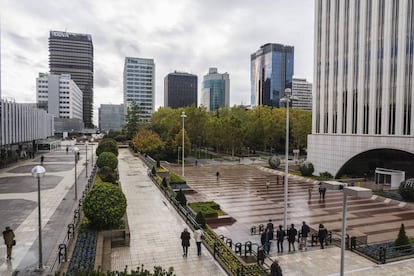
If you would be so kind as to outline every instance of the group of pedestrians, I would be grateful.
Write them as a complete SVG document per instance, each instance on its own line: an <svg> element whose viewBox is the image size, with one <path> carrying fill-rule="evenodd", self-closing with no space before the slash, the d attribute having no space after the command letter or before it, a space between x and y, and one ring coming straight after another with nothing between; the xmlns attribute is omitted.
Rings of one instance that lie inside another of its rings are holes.
<svg viewBox="0 0 414 276"><path fill-rule="evenodd" d="M181 243L183 251L183 257L187 257L188 253L188 248L190 247L190 243L191 235L188 230L188 228L184 228L183 232L182 232L180 237L181 239ZM194 239L196 243L197 249L197 256L201 256L201 244L203 239L204 241L204 235L202 230L201 230L198 226L194 232Z"/></svg>
<svg viewBox="0 0 414 276"><path fill-rule="evenodd" d="M283 253L284 248L283 247L284 241L287 237L289 248L289 252L296 251L295 244L296 239L299 233L294 224L291 224L287 230L283 229L283 225L279 225L276 231L277 251L279 253ZM270 253L271 243L274 237L274 226L270 218L267 226L261 234L260 240L265 253L268 254ZM307 250L307 239L310 232L309 226L303 220L300 233L301 235L300 238L299 248L300 250L304 249Z"/></svg>

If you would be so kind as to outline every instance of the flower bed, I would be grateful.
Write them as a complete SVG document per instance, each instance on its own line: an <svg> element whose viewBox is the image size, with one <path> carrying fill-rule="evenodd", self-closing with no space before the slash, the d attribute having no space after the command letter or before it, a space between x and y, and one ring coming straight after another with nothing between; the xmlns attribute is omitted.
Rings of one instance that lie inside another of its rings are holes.
<svg viewBox="0 0 414 276"><path fill-rule="evenodd" d="M381 243L369 245L363 247L359 247L355 250L377 261L381 261L380 255L381 253L380 252L381 248L385 248L385 260L400 258L402 258L414 254L414 249L411 245L411 247L407 249L400 248L395 246L394 241L389 242Z"/></svg>
<svg viewBox="0 0 414 276"><path fill-rule="evenodd" d="M226 215L226 213L220 209L220 205L213 201L208 201L210 202L197 202L189 203L189 205L195 213L202 212L205 218L206 217L216 217L224 215Z"/></svg>
<svg viewBox="0 0 414 276"><path fill-rule="evenodd" d="M85 273L83 272L93 271L94 269L96 251L97 233L98 232L90 230L85 227L81 227L77 239L72 257L66 275L76 275L80 272Z"/></svg>

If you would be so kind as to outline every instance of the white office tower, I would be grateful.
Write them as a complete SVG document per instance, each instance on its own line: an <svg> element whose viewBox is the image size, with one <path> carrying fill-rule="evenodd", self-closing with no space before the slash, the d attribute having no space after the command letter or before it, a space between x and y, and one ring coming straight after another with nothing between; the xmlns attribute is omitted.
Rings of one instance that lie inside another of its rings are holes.
<svg viewBox="0 0 414 276"><path fill-rule="evenodd" d="M70 119L78 119L82 120L83 116L82 109L83 97L82 92L76 84L71 78L70 74L54 75L53 74L39 73L39 77L35 79L37 83L36 88L36 95L38 107L46 110L50 114L57 118Z"/></svg>
<svg viewBox="0 0 414 276"><path fill-rule="evenodd" d="M127 112L131 102L135 102L138 106L140 111L139 115L141 120L146 121L150 120L155 108L155 65L153 59L127 57L125 58L124 73L124 80L123 84L125 112Z"/></svg>
<svg viewBox="0 0 414 276"><path fill-rule="evenodd" d="M305 79L297 78L293 78L292 83L292 95L296 97L297 100L293 101L292 102L292 107L309 111L312 111L312 84L306 81L308 80Z"/></svg>
<svg viewBox="0 0 414 276"><path fill-rule="evenodd" d="M405 171L408 176L413 176L414 146L413 93L414 1L403 0L316 0L315 5L314 89L313 98L312 133L308 140L308 160L314 164L316 173L327 171L335 176L348 175L365 175L372 178L376 168L395 169Z"/></svg>

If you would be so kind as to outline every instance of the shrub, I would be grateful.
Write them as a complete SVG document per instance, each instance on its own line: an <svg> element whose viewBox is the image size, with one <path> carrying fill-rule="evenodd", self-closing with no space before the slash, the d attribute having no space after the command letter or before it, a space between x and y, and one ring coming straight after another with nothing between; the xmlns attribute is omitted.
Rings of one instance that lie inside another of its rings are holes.
<svg viewBox="0 0 414 276"><path fill-rule="evenodd" d="M405 250L411 248L411 246L410 241L406 234L404 224L401 224L397 239L395 241L395 246L397 246L399 247L395 249L401 250Z"/></svg>
<svg viewBox="0 0 414 276"><path fill-rule="evenodd" d="M162 185L165 189L166 187L167 189L168 185L167 181L165 177L163 177L162 181Z"/></svg>
<svg viewBox="0 0 414 276"><path fill-rule="evenodd" d="M206 226L206 224L205 217L204 217L202 212L198 212L195 218L195 221L203 228L207 227Z"/></svg>
<svg viewBox="0 0 414 276"><path fill-rule="evenodd" d="M318 175L318 180L323 181L333 179L333 175L328 172L321 172L319 176Z"/></svg>
<svg viewBox="0 0 414 276"><path fill-rule="evenodd" d="M281 162L280 158L278 156L274 155L270 157L268 161L269 165L272 169L275 169L279 167Z"/></svg>
<svg viewBox="0 0 414 276"><path fill-rule="evenodd" d="M105 182L93 188L87 195L84 202L83 209L85 215L93 226L99 230L102 229L108 229L119 226L121 222L121 220L125 213L127 204L125 196L122 191L121 188L111 183L105 183Z"/></svg>
<svg viewBox="0 0 414 276"><path fill-rule="evenodd" d="M312 163L310 162L303 162L300 167L299 169L301 173L302 176L312 176L312 175L314 171L314 167Z"/></svg>
<svg viewBox="0 0 414 276"><path fill-rule="evenodd" d="M400 184L399 188L399 192L402 197L405 201L414 201L414 179L407 179Z"/></svg>
<svg viewBox="0 0 414 276"><path fill-rule="evenodd" d="M98 174L101 179L105 182L107 182L116 183L119 178L119 177L118 173L109 167L105 166L101 168L100 167Z"/></svg>
<svg viewBox="0 0 414 276"><path fill-rule="evenodd" d="M121 134L114 137L115 141L119 142L123 142L127 140L127 137L124 135Z"/></svg>
<svg viewBox="0 0 414 276"><path fill-rule="evenodd" d="M187 204L187 200L183 191L180 189L175 198L182 206L186 206Z"/></svg>
<svg viewBox="0 0 414 276"><path fill-rule="evenodd" d="M100 168L104 167L108 167L114 170L116 169L118 165L118 161L116 155L111 152L104 152L100 154L96 162L96 165Z"/></svg>
<svg viewBox="0 0 414 276"><path fill-rule="evenodd" d="M96 154L98 157L101 153L106 152L111 152L117 156L118 156L118 147L117 143L114 139L108 138L104 138L99 144L96 150Z"/></svg>
<svg viewBox="0 0 414 276"><path fill-rule="evenodd" d="M151 173L154 177L157 173L155 167L152 167Z"/></svg>

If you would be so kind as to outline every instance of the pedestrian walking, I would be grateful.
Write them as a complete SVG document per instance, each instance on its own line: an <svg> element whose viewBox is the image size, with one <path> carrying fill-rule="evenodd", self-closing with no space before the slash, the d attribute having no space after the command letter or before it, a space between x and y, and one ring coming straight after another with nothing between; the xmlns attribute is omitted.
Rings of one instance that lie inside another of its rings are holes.
<svg viewBox="0 0 414 276"><path fill-rule="evenodd" d="M44 162L44 157L42 154L40 159L41 163L42 167Z"/></svg>
<svg viewBox="0 0 414 276"><path fill-rule="evenodd" d="M272 218L271 220L270 218L267 224L266 228L269 229L269 239L272 240L273 240L274 236L274 226L272 222Z"/></svg>
<svg viewBox="0 0 414 276"><path fill-rule="evenodd" d="M15 244L15 239L14 241L15 235L12 229L8 226L6 226L4 231L3 232L3 236L5 244L7 248L7 260L11 260L12 250L12 248Z"/></svg>
<svg viewBox="0 0 414 276"><path fill-rule="evenodd" d="M70 147L66 146L66 154L68 154L69 148Z"/></svg>
<svg viewBox="0 0 414 276"><path fill-rule="evenodd" d="M320 244L321 249L324 249L324 244L325 244L328 233L327 229L325 228L323 224L319 224L318 237Z"/></svg>
<svg viewBox="0 0 414 276"><path fill-rule="evenodd" d="M283 245L284 239L286 235L285 231L284 230L282 225L279 225L279 228L276 233L277 243L277 244L278 253L283 253Z"/></svg>
<svg viewBox="0 0 414 276"><path fill-rule="evenodd" d="M295 245L294 245L297 234L297 229L295 229L294 224L291 224L291 226L287 231L288 240L289 246L289 252L291 252L291 246L293 249L293 251L297 251L295 249Z"/></svg>
<svg viewBox="0 0 414 276"><path fill-rule="evenodd" d="M307 240L310 230L309 226L307 225L305 221L302 222L301 233L301 241L300 248L302 251L303 247L306 251L307 249Z"/></svg>
<svg viewBox="0 0 414 276"><path fill-rule="evenodd" d="M197 249L197 256L201 256L201 245L203 238L204 240L204 235L202 230L201 230L198 226L194 232L194 238L196 243Z"/></svg>
<svg viewBox="0 0 414 276"><path fill-rule="evenodd" d="M198 165L198 160L196 158L195 163L196 168Z"/></svg>
<svg viewBox="0 0 414 276"><path fill-rule="evenodd" d="M216 173L217 183L219 180L219 178L220 174L218 170Z"/></svg>
<svg viewBox="0 0 414 276"><path fill-rule="evenodd" d="M325 200L326 188L327 187L322 187L322 199Z"/></svg>
<svg viewBox="0 0 414 276"><path fill-rule="evenodd" d="M270 276L283 276L281 268L277 260L274 260L270 268L271 271Z"/></svg>
<svg viewBox="0 0 414 276"><path fill-rule="evenodd" d="M268 192L270 184L270 183L269 179L267 182L266 180L266 188L267 192Z"/></svg>
<svg viewBox="0 0 414 276"><path fill-rule="evenodd" d="M190 233L189 233L187 228L184 228L183 232L181 234L181 238L182 242L181 242L183 250L183 257L187 257L188 251L188 247L190 247L190 237L191 239Z"/></svg>

